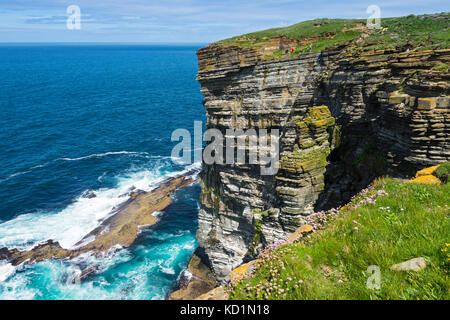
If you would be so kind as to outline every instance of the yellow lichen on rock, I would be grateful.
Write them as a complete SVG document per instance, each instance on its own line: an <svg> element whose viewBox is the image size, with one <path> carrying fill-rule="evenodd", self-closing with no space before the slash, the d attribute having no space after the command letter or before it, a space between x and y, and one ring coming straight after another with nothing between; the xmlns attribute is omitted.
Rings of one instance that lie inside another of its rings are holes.
<svg viewBox="0 0 450 320"><path fill-rule="evenodd" d="M240 266L232 271L231 270L230 276L230 280L233 285L235 285L241 280L250 275L252 270L253 270L254 265L260 261L260 259L256 259Z"/></svg>
<svg viewBox="0 0 450 320"><path fill-rule="evenodd" d="M323 105L321 106L315 106L310 108L305 116L299 121L296 123L299 127L312 125L316 127L329 126L334 124L334 119L332 116L330 111L327 106Z"/></svg>
<svg viewBox="0 0 450 320"><path fill-rule="evenodd" d="M431 175L432 175L435 170L440 166L438 165L430 167L420 170L416 173L416 177Z"/></svg>
<svg viewBox="0 0 450 320"><path fill-rule="evenodd" d="M304 234L309 233L313 231L313 227L310 225L304 225L300 227L293 233L288 237L287 241L291 243L294 242L304 235Z"/></svg>
<svg viewBox="0 0 450 320"><path fill-rule="evenodd" d="M407 183L413 183L430 184L440 184L440 180L436 177L432 175L424 175L415 178L411 180L407 181Z"/></svg>
<svg viewBox="0 0 450 320"><path fill-rule="evenodd" d="M227 290L223 287L217 287L206 293L201 295L194 300L228 300L228 295Z"/></svg>
<svg viewBox="0 0 450 320"><path fill-rule="evenodd" d="M418 109L421 110L431 110L435 108L436 108L436 98L419 98L418 101Z"/></svg>
<svg viewBox="0 0 450 320"><path fill-rule="evenodd" d="M432 173L440 166L438 165L430 167L418 171L416 174L415 178L405 182L408 183L413 183L432 184L440 184L440 182L439 178L435 177Z"/></svg>

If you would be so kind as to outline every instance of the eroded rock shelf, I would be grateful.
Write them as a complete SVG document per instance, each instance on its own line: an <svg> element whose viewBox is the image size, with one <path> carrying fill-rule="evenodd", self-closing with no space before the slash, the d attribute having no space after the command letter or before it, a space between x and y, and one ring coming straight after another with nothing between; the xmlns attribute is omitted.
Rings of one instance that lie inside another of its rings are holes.
<svg viewBox="0 0 450 320"><path fill-rule="evenodd" d="M25 263L37 262L49 259L53 259L74 258L84 253L105 254L111 249L116 246L123 247L128 247L135 241L141 228L150 226L158 222L152 213L164 210L168 206L172 203L171 195L177 190L192 184L195 180L183 176L179 176L168 180L152 191L146 192L133 192L127 201L118 208L95 229L84 237L77 245L77 249L70 249L62 248L58 242L50 239L45 243L37 246L27 251L21 251L17 249L0 248L0 260L6 260L15 266ZM85 274L91 273L93 270L85 270Z"/></svg>

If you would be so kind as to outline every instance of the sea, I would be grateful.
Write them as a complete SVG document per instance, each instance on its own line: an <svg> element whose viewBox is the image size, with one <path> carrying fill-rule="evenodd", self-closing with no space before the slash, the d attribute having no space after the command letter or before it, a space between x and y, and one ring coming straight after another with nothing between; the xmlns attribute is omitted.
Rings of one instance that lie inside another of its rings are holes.
<svg viewBox="0 0 450 320"><path fill-rule="evenodd" d="M58 241L63 248L70 248L92 230L119 205L128 199L127 191L133 188L150 191L167 178L201 169L200 163L181 163L170 155L177 142L170 138L175 129L185 129L194 132L194 121L206 122L199 82L195 80L198 69L195 51L204 45L82 44L0 44L0 247L27 250L50 239ZM162 212L154 213L159 222L151 227L142 229L135 243L127 248L116 247L106 255L85 254L71 260L48 260L36 263L26 263L16 267L5 261L0 261L0 299L41 299L50 300L73 299L164 299L185 271L188 262L197 245L196 235L200 188L197 183L174 193L172 204ZM80 282L80 272L94 266L98 271Z"/></svg>

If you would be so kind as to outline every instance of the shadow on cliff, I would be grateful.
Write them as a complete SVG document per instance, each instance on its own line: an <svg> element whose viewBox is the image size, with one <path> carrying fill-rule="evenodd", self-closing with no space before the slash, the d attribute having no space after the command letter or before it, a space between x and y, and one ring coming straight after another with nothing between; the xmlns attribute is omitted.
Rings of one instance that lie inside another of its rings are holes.
<svg viewBox="0 0 450 320"><path fill-rule="evenodd" d="M411 155L410 146L411 129L409 125L411 121L412 112L399 116L398 111L380 98L398 89L396 86L382 82L369 88L348 85L352 80L353 74L347 70L343 79L341 73L338 79L333 79L333 75L327 80L322 79L314 91L313 98L314 105L327 105L336 121L335 127L329 129L329 140L331 148L331 152L327 158L328 162L324 176L325 188L315 205L315 211L331 209L349 201L351 197L369 185L375 178L388 174L395 177L402 178L410 177L419 167L413 165L406 159ZM355 104L355 96L357 96L359 106ZM335 72L343 71L338 68Z"/></svg>

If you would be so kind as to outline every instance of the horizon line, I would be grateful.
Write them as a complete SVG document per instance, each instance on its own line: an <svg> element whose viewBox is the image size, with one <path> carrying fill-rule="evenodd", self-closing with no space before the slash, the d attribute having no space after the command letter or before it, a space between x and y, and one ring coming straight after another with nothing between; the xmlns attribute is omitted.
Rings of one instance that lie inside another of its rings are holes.
<svg viewBox="0 0 450 320"><path fill-rule="evenodd" d="M207 45L213 42L132 42L110 41L83 41L79 42L73 41L34 41L28 42L30 41L24 41L6 42L0 41L0 45L9 45L32 44L36 45L43 44L63 44L67 45L86 44L110 44L133 45Z"/></svg>

